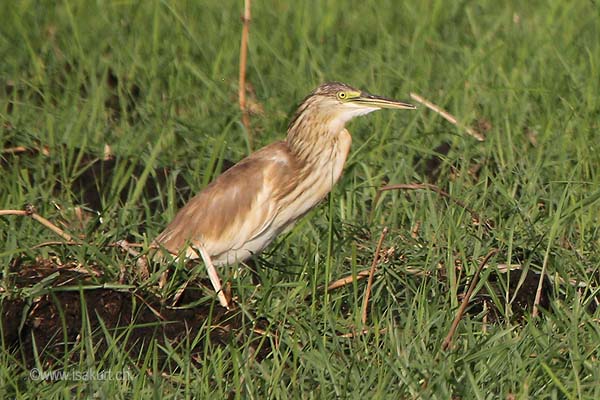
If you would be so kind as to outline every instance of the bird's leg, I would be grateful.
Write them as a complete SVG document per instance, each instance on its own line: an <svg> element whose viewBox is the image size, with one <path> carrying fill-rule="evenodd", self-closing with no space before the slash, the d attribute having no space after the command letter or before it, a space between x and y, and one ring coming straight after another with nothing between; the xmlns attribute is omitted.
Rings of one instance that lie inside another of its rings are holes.
<svg viewBox="0 0 600 400"><path fill-rule="evenodd" d="M199 252L201 257L203 260L205 265L211 282L217 294L217 296L221 305L229 310L231 309L229 300L227 298L224 293L219 276L212 262L210 257L204 248L201 244L197 244L196 247Z"/></svg>

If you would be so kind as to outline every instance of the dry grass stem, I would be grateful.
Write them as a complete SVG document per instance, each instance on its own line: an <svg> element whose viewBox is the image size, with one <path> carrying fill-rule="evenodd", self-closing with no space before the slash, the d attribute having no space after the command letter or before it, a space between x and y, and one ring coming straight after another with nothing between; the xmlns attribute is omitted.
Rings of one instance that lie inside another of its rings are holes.
<svg viewBox="0 0 600 400"><path fill-rule="evenodd" d="M189 280L186 280L177 290L174 296L172 301L171 306L174 307L176 306L187 287L189 283Z"/></svg>
<svg viewBox="0 0 600 400"><path fill-rule="evenodd" d="M129 243L128 241L124 240L120 240L116 242L113 245L122 249L132 256L135 257L139 257L140 253L132 248L133 247L138 247L134 245L136 244Z"/></svg>
<svg viewBox="0 0 600 400"><path fill-rule="evenodd" d="M384 239L388 232L388 228L384 227L382 231L374 254L373 259L369 273L367 286L365 290L365 294L363 299L361 320L363 324L366 324L367 318L367 313L369 300L375 271L378 262L382 244Z"/></svg>
<svg viewBox="0 0 600 400"><path fill-rule="evenodd" d="M101 158L105 161L110 160L114 158L114 154L112 148L109 144L105 144L104 146L103 153L103 158Z"/></svg>
<svg viewBox="0 0 600 400"><path fill-rule="evenodd" d="M251 0L245 0L244 5L244 14L242 18L243 23L241 40L240 51L239 85L238 91L239 97L239 105L242 112L242 122L246 131L250 148L252 149L253 145L253 137L250 124L249 111L246 102L246 76L247 54L249 31L249 27L251 19Z"/></svg>
<svg viewBox="0 0 600 400"><path fill-rule="evenodd" d="M421 96L415 93L410 92L410 97L414 100L424 105L428 108L437 113L445 119L451 123L464 129L467 133L475 138L480 141L484 141L485 139L483 135L475 130L459 122L456 117L451 114L447 111L434 104Z"/></svg>
<svg viewBox="0 0 600 400"><path fill-rule="evenodd" d="M544 278L546 275L547 266L548 262L548 253L546 253L543 262L542 269L540 273L538 284L534 301L532 312L532 317L536 319L539 314L539 306L541 299L542 290L543 288Z"/></svg>
<svg viewBox="0 0 600 400"><path fill-rule="evenodd" d="M467 307L475 287L478 282L480 274L491 257L497 253L499 249L492 249L485 257L483 261L479 265L473 277L470 285L465 295L459 308L449 331L441 346L444 351L448 349L451 343L459 323L462 318Z"/></svg>
<svg viewBox="0 0 600 400"><path fill-rule="evenodd" d="M4 154L16 154L28 151L29 149L24 146L16 146L14 147L6 148L2 149L1 153Z"/></svg>
<svg viewBox="0 0 600 400"><path fill-rule="evenodd" d="M56 234L68 242L74 242L73 237L67 233L45 218L35 212L35 208L31 205L27 205L25 210L0 210L0 216L7 215L29 216L47 228L51 230Z"/></svg>
<svg viewBox="0 0 600 400"><path fill-rule="evenodd" d="M50 151L48 147L46 146L35 147L31 148L23 146L17 146L13 147L3 148L0 152L0 154L18 154L27 152L40 153L46 156L50 156Z"/></svg>
<svg viewBox="0 0 600 400"><path fill-rule="evenodd" d="M352 274L336 280L330 283L327 287L327 291L334 290L352 283L355 281L359 281L366 278L370 276L371 268L357 272L355 276ZM431 273L428 271L410 267L406 267L402 270L407 274L417 276L429 276Z"/></svg>
<svg viewBox="0 0 600 400"><path fill-rule="evenodd" d="M334 281L328 285L327 289L328 291L336 289L350 284L356 280L357 281L361 280L365 278L369 277L371 268L365 270L359 271L356 276L352 275L347 276Z"/></svg>

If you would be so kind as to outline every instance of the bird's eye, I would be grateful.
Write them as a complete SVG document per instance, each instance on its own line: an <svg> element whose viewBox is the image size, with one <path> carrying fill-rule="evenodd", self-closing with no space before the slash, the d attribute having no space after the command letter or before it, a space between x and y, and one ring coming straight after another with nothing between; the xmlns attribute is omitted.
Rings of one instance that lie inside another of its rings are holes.
<svg viewBox="0 0 600 400"><path fill-rule="evenodd" d="M340 100L343 100L347 98L347 96L346 92L345 92L341 91L343 92L338 92L338 94L337 95Z"/></svg>

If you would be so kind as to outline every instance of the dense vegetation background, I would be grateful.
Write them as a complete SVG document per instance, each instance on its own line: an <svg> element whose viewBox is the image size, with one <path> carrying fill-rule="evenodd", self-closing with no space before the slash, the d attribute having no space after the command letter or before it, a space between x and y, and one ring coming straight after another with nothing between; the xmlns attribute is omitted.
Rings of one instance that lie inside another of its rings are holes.
<svg viewBox="0 0 600 400"><path fill-rule="evenodd" d="M595 310L600 252L598 245L600 74L600 6L594 1L379 1L274 1L253 3L247 74L254 148L284 137L288 120L301 99L322 81L337 80L389 97L408 99L411 91L430 99L485 135L482 143L423 107L413 112L382 111L350 123L354 144L344 175L328 200L267 250L253 268L226 267L220 271L240 303L243 327L262 320L264 359L255 357L256 343L242 338L221 345L205 340L212 328L209 320L177 346L149 343L133 355L125 351L125 334L90 328L82 317L80 336L52 368L132 371L128 379L33 380L21 353L3 339L0 367L0 390L12 397L79 395L143 397L260 398L600 398L600 324ZM178 205L209 182L228 162L241 159L251 150L237 101L242 3L215 1L19 1L0 4L0 209L18 209L33 203L37 212L83 240L83 246L37 245L57 239L50 230L26 217L2 216L0 226L3 313L9 301L23 301L23 311L13 318L24 322L40 297L61 291L52 277L27 286L18 286L19 267L44 261L102 272L85 284L135 292L134 260L109 244L124 238L147 244L175 214ZM358 281L332 292L321 289L330 281L369 268L382 227L389 228L375 280L367 324L360 322L364 283ZM496 247L499 251L484 271L470 312L462 319L451 350L440 350L466 287L483 256ZM431 183L449 193L451 199L426 190L384 192L376 203L377 189L384 183ZM531 319L531 308L542 269L549 278L544 294L547 307ZM113 158L106 170L86 176L108 147ZM172 288L198 281L182 267L172 278ZM73 207L84 202L90 213L78 219ZM199 303L209 306L214 299L207 290ZM109 345L101 351L94 344L96 335ZM42 369L45 361L35 355L33 363ZM504 266L514 266L510 274L498 272Z"/></svg>

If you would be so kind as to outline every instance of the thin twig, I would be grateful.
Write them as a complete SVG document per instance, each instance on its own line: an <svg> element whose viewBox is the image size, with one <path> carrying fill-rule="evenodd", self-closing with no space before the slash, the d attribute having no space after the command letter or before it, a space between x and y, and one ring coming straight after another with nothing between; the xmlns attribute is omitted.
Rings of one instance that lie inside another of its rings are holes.
<svg viewBox="0 0 600 400"><path fill-rule="evenodd" d="M136 251L131 247L139 247L134 243L130 243L126 240L120 240L109 245L112 247L113 245L122 249L127 252L131 256L136 258L140 256L140 252Z"/></svg>
<svg viewBox="0 0 600 400"><path fill-rule="evenodd" d="M2 154L18 154L27 152L40 153L46 156L50 155L50 151L48 147L46 146L36 147L30 148L23 146L16 146L14 147L4 148L0 150L1 155Z"/></svg>
<svg viewBox="0 0 600 400"><path fill-rule="evenodd" d="M16 154L28 151L29 149L24 146L17 146L15 147L5 148L1 150L1 153L4 154Z"/></svg>
<svg viewBox="0 0 600 400"><path fill-rule="evenodd" d="M459 122L456 117L451 114L450 113L417 94L411 92L410 95L412 99L424 105L428 108L437 113L445 119L451 123L457 126L461 127L470 135L481 141L485 140L484 136L479 132Z"/></svg>
<svg viewBox="0 0 600 400"><path fill-rule="evenodd" d="M416 221L411 230L411 232L410 234L413 239L418 239L419 235L419 231L421 224L421 222L420 221Z"/></svg>
<svg viewBox="0 0 600 400"><path fill-rule="evenodd" d="M369 299L370 295L375 271L379 258L381 247L385 237L388 232L388 228L384 227L382 231L374 254L373 259L369 273L367 286L365 290L365 294L363 299L362 310L362 317L361 315L363 325L366 324L367 318L367 314Z"/></svg>
<svg viewBox="0 0 600 400"><path fill-rule="evenodd" d="M22 210L15 210L8 209L4 210L0 210L0 216L7 215L13 215L26 216L28 215L26 211Z"/></svg>
<svg viewBox="0 0 600 400"><path fill-rule="evenodd" d="M49 229L62 238L68 242L73 242L74 240L72 236L68 234L51 222L45 218L35 212L35 208L31 205L27 205L25 210L0 210L0 216L7 215L11 215L28 216L32 218Z"/></svg>
<svg viewBox="0 0 600 400"><path fill-rule="evenodd" d="M356 273L356 275L352 274L346 276L342 278L336 280L330 283L327 287L327 291L331 291L350 284L355 281L359 281L366 278L370 276L371 267L368 269L362 270ZM402 270L407 274L417 276L430 276L431 272L415 268L406 267Z"/></svg>
<svg viewBox="0 0 600 400"><path fill-rule="evenodd" d="M491 257L497 253L499 249L492 249L485 257L478 267L473 277L470 285L465 295L459 308L449 331L447 335L442 344L442 350L447 350L451 343L456 330L461 319L468 305L471 296L479 279L480 274L483 269Z"/></svg>
<svg viewBox="0 0 600 400"><path fill-rule="evenodd" d="M544 257L542 268L539 279L535 297L532 312L532 318L537 318L539 311L539 306L541 299L542 290L543 288L544 278L546 274L548 261L548 252Z"/></svg>
<svg viewBox="0 0 600 400"><path fill-rule="evenodd" d="M352 282L361 280L370 276L371 268L365 270L359 271L356 276L352 275L347 276L336 280L328 285L327 290L328 291L334 290L352 283Z"/></svg>
<svg viewBox="0 0 600 400"><path fill-rule="evenodd" d="M242 18L243 23L241 40L240 51L239 85L238 93L239 95L239 104L242 114L242 122L246 131L247 136L250 148L252 149L253 145L253 137L251 129L248 108L246 102L246 76L247 54L249 30L249 27L251 19L251 0L245 0L244 5L244 14Z"/></svg>

